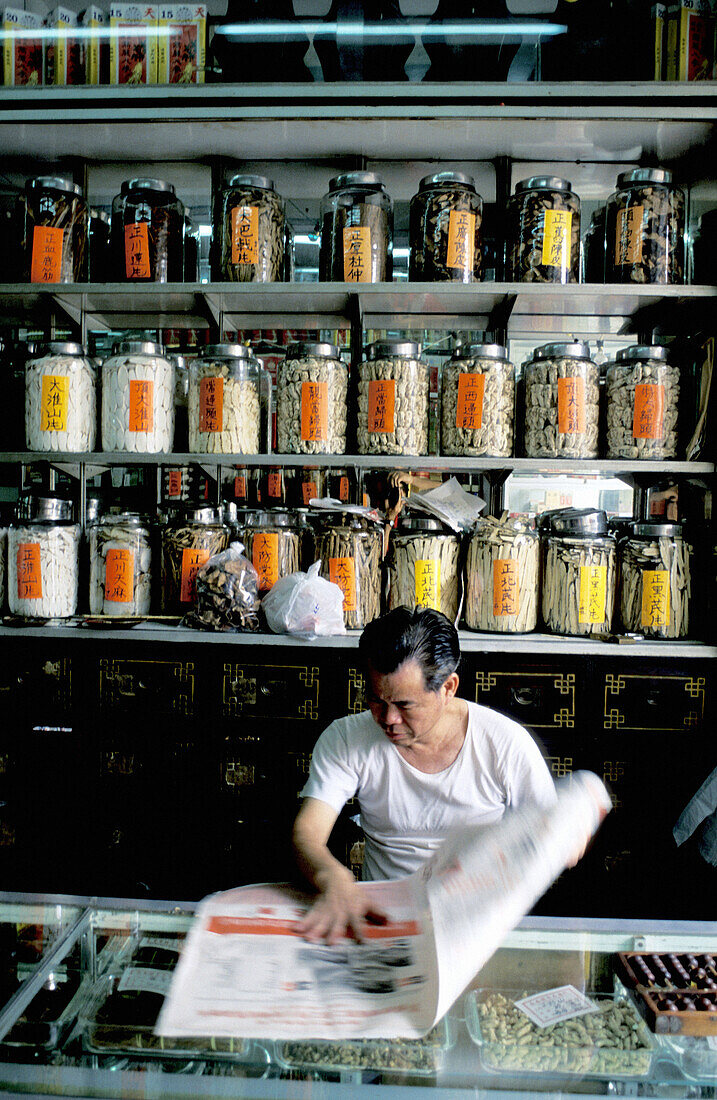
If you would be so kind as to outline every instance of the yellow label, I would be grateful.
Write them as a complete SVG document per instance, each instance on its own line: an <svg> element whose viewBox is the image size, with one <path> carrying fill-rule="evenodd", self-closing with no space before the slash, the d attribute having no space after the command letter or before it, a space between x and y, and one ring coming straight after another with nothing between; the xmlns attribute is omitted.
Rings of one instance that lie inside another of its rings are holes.
<svg viewBox="0 0 717 1100"><path fill-rule="evenodd" d="M546 210L544 216L544 228L542 258L542 265L562 269L569 269L571 258L571 234L572 212L553 210Z"/></svg>
<svg viewBox="0 0 717 1100"><path fill-rule="evenodd" d="M605 623L606 599L606 582L607 566L580 566L579 614L578 620L580 624L601 624Z"/></svg>
<svg viewBox="0 0 717 1100"><path fill-rule="evenodd" d="M348 282L371 282L371 227L360 227L343 227L344 280Z"/></svg>
<svg viewBox="0 0 717 1100"><path fill-rule="evenodd" d="M621 208L617 213L615 240L615 262L617 266L642 263L642 232L644 208L641 204L630 208Z"/></svg>
<svg viewBox="0 0 717 1100"><path fill-rule="evenodd" d="M666 570L647 570L642 573L642 597L641 626L656 629L663 629L669 627L670 617L670 573Z"/></svg>
<svg viewBox="0 0 717 1100"><path fill-rule="evenodd" d="M450 211L449 224L447 266L470 274L473 272L475 243L475 214L470 211Z"/></svg>
<svg viewBox="0 0 717 1100"><path fill-rule="evenodd" d="M69 380L67 376L44 375L42 381L41 406L41 431L66 431L69 394Z"/></svg>
<svg viewBox="0 0 717 1100"><path fill-rule="evenodd" d="M416 604L429 608L440 610L441 585L440 578L440 559L418 559L415 563L415 590Z"/></svg>

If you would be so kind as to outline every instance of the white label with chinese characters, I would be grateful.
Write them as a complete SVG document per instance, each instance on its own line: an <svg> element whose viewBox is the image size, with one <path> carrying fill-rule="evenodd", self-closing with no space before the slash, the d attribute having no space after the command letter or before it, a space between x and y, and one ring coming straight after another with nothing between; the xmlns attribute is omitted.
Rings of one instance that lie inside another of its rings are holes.
<svg viewBox="0 0 717 1100"><path fill-rule="evenodd" d="M138 949L146 948L156 948L176 952L180 952L180 944L178 940L174 938L163 937L159 936L142 936L138 945Z"/></svg>
<svg viewBox="0 0 717 1100"><path fill-rule="evenodd" d="M120 981L118 988L120 992L133 990L151 992L165 997L170 987L172 975L171 970L161 970L150 968L142 968L136 967L125 970Z"/></svg>
<svg viewBox="0 0 717 1100"><path fill-rule="evenodd" d="M565 985L526 997L513 1003L522 1012L537 1026L541 1028L569 1019L597 1011L599 1007L587 998L573 985Z"/></svg>

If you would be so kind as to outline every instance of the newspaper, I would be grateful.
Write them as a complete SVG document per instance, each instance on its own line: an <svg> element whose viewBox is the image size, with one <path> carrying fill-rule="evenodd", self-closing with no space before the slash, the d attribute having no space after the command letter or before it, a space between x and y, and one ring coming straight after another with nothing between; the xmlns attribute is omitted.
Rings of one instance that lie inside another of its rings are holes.
<svg viewBox="0 0 717 1100"><path fill-rule="evenodd" d="M497 824L455 830L419 871L402 880L363 884L376 907L388 915L384 925L367 925L364 943L347 938L335 945L306 942L296 929L312 902L312 896L287 885L250 886L211 896L200 904L155 1030L161 1036L234 1036L276 1039L421 1038L440 1020L505 937L563 869L577 859L612 804L598 776L581 772L557 784L557 802L547 809L534 806L508 811Z"/></svg>

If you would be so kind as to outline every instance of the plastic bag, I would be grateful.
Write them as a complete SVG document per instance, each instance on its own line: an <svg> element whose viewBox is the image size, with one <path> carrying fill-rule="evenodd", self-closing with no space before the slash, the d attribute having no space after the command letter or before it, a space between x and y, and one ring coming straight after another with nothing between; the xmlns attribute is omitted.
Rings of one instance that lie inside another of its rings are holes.
<svg viewBox="0 0 717 1100"><path fill-rule="evenodd" d="M322 563L316 561L306 573L297 572L277 581L261 603L269 628L276 633L288 633L307 638L345 633L343 614L343 594L339 586L319 576Z"/></svg>
<svg viewBox="0 0 717 1100"><path fill-rule="evenodd" d="M213 556L201 567L196 578L196 608L185 617L186 625L224 631L257 631L259 627L259 612L260 604L258 575L253 565L243 554L243 545L236 541L227 549Z"/></svg>

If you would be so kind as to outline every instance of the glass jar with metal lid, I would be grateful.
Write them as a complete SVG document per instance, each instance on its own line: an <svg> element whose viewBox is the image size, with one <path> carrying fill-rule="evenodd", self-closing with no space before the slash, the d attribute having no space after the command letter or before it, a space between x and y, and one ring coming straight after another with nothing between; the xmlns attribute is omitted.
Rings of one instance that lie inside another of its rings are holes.
<svg viewBox="0 0 717 1100"><path fill-rule="evenodd" d="M114 277L119 281L183 282L184 270L183 236L184 232L184 206L176 195L174 186L166 181L152 178L135 178L122 183L120 193L112 202L112 242Z"/></svg>
<svg viewBox="0 0 717 1100"><path fill-rule="evenodd" d="M151 540L148 522L137 513L122 513L114 515L106 515L90 528L90 574L89 605L91 614L115 617L125 617L149 614L151 606Z"/></svg>
<svg viewBox="0 0 717 1100"><path fill-rule="evenodd" d="M330 180L328 194L322 199L320 213L322 225L319 270L320 281L354 282L375 282L392 281L393 204L379 176L374 173L361 171L344 174Z"/></svg>
<svg viewBox="0 0 717 1100"><path fill-rule="evenodd" d="M620 616L624 631L638 633L650 638L673 639L688 637L690 614L692 546L685 541L681 524L641 522L633 525L630 533L619 542L620 586Z"/></svg>
<svg viewBox="0 0 717 1100"><path fill-rule="evenodd" d="M664 346L634 345L618 351L615 363L610 365L607 371L606 395L607 450L609 458L656 459L674 458L677 454L680 387L680 368L669 363L669 350Z"/></svg>
<svg viewBox="0 0 717 1100"><path fill-rule="evenodd" d="M662 284L680 284L684 282L685 262L685 193L672 182L672 173L665 169L638 168L618 175L616 190L608 202L606 233L606 281L619 283Z"/></svg>
<svg viewBox="0 0 717 1100"><path fill-rule="evenodd" d="M26 443L29 450L55 452L86 452L94 449L96 432L96 372L83 345L67 342L52 342L38 348L25 364L25 429Z"/></svg>
<svg viewBox="0 0 717 1100"><path fill-rule="evenodd" d="M357 446L359 454L399 454L420 455L428 452L429 427L430 370L428 364L421 360L421 345L415 342L397 339L388 339L372 343L367 349L367 359L359 365Z"/></svg>
<svg viewBox="0 0 717 1100"><path fill-rule="evenodd" d="M490 516L481 517L475 524L469 540L466 562L465 624L471 630L517 633L529 632L536 628L538 616L539 573L540 552L538 535L527 519L511 517L506 512L500 519Z"/></svg>
<svg viewBox="0 0 717 1100"><path fill-rule="evenodd" d="M327 474L326 470L318 467L302 467L291 471L292 475L287 481L286 485L287 493L287 501L290 506L296 508L308 508L312 500L325 497L327 494L326 490Z"/></svg>
<svg viewBox="0 0 717 1100"><path fill-rule="evenodd" d="M89 216L89 253L88 280L95 283L111 281L111 249L110 240L111 224L110 217L106 212L90 207Z"/></svg>
<svg viewBox="0 0 717 1100"><path fill-rule="evenodd" d="M409 236L410 249L409 268L409 279L417 281L453 281L467 283L481 280L483 273L482 236L481 232L483 200L476 190L474 178L464 173L446 171L427 176L421 180L418 193L411 198Z"/></svg>
<svg viewBox="0 0 717 1100"><path fill-rule="evenodd" d="M235 282L275 282L283 280L285 256L285 211L283 199L275 190L273 180L260 175L237 174L232 177L217 198L214 233L217 242L216 279Z"/></svg>
<svg viewBox="0 0 717 1100"><path fill-rule="evenodd" d="M583 342L547 344L536 349L532 359L523 366L525 405L524 442L526 457L552 457L593 458L598 456L599 403L600 370L597 364L591 359L589 346Z"/></svg>
<svg viewBox="0 0 717 1100"><path fill-rule="evenodd" d="M580 199L571 189L570 181L557 177L535 176L518 182L509 207L508 250L508 277L513 281L559 283L578 283L580 268Z"/></svg>
<svg viewBox="0 0 717 1100"><path fill-rule="evenodd" d="M72 501L51 497L32 497L29 503L32 518L13 522L8 533L8 600L10 613L30 618L55 619L71 617L77 610L79 563L80 527L72 521Z"/></svg>
<svg viewBox="0 0 717 1100"><path fill-rule="evenodd" d="M382 526L360 513L341 510L321 512L316 522L315 545L315 558L321 561L321 575L341 587L344 597L344 622L347 629L362 629L381 613L381 564L383 544Z"/></svg>
<svg viewBox="0 0 717 1100"><path fill-rule="evenodd" d="M552 633L564 635L596 636L610 634L616 594L616 542L608 532L606 514L601 510L565 508L548 515L542 529L543 537L542 614L544 625Z"/></svg>
<svg viewBox="0 0 717 1100"><path fill-rule="evenodd" d="M457 534L446 527L436 518L404 512L399 517L397 529L391 532L387 561L389 590L388 597L389 610L402 606L412 609L421 606L441 611L454 623L458 615L461 591L460 574L460 540Z"/></svg>
<svg viewBox="0 0 717 1100"><path fill-rule="evenodd" d="M264 593L270 590L277 580L301 569L301 528L294 512L278 510L248 513L240 538L244 542L246 555L253 564L259 577L259 591Z"/></svg>
<svg viewBox="0 0 717 1100"><path fill-rule="evenodd" d="M338 347L328 343L301 342L290 346L278 368L277 391L277 448L279 453L292 454L344 454L346 449L348 369L341 359Z"/></svg>
<svg viewBox="0 0 717 1100"><path fill-rule="evenodd" d="M450 360L443 366L441 384L441 453L450 455L510 457L513 449L515 394L515 371L505 347L493 344L463 345L455 350Z"/></svg>
<svg viewBox="0 0 717 1100"><path fill-rule="evenodd" d="M207 560L227 547L230 535L229 529L223 522L221 508L189 504L184 507L179 515L163 528L161 544L161 604L163 612L169 614L182 614L190 609L194 602L196 575Z"/></svg>
<svg viewBox="0 0 717 1100"><path fill-rule="evenodd" d="M65 177L41 176L27 181L25 188L24 217L24 279L33 283L69 283L85 281L87 277L89 211L80 185Z"/></svg>
<svg viewBox="0 0 717 1100"><path fill-rule="evenodd" d="M136 453L169 453L172 449L174 434L174 365L166 356L161 345L149 341L129 340L113 345L112 356L102 364L102 408L101 417L103 450Z"/></svg>
<svg viewBox="0 0 717 1100"><path fill-rule="evenodd" d="M201 357L189 365L189 451L194 453L258 454L266 441L270 386L269 376L248 347L240 344L215 344L204 347Z"/></svg>

